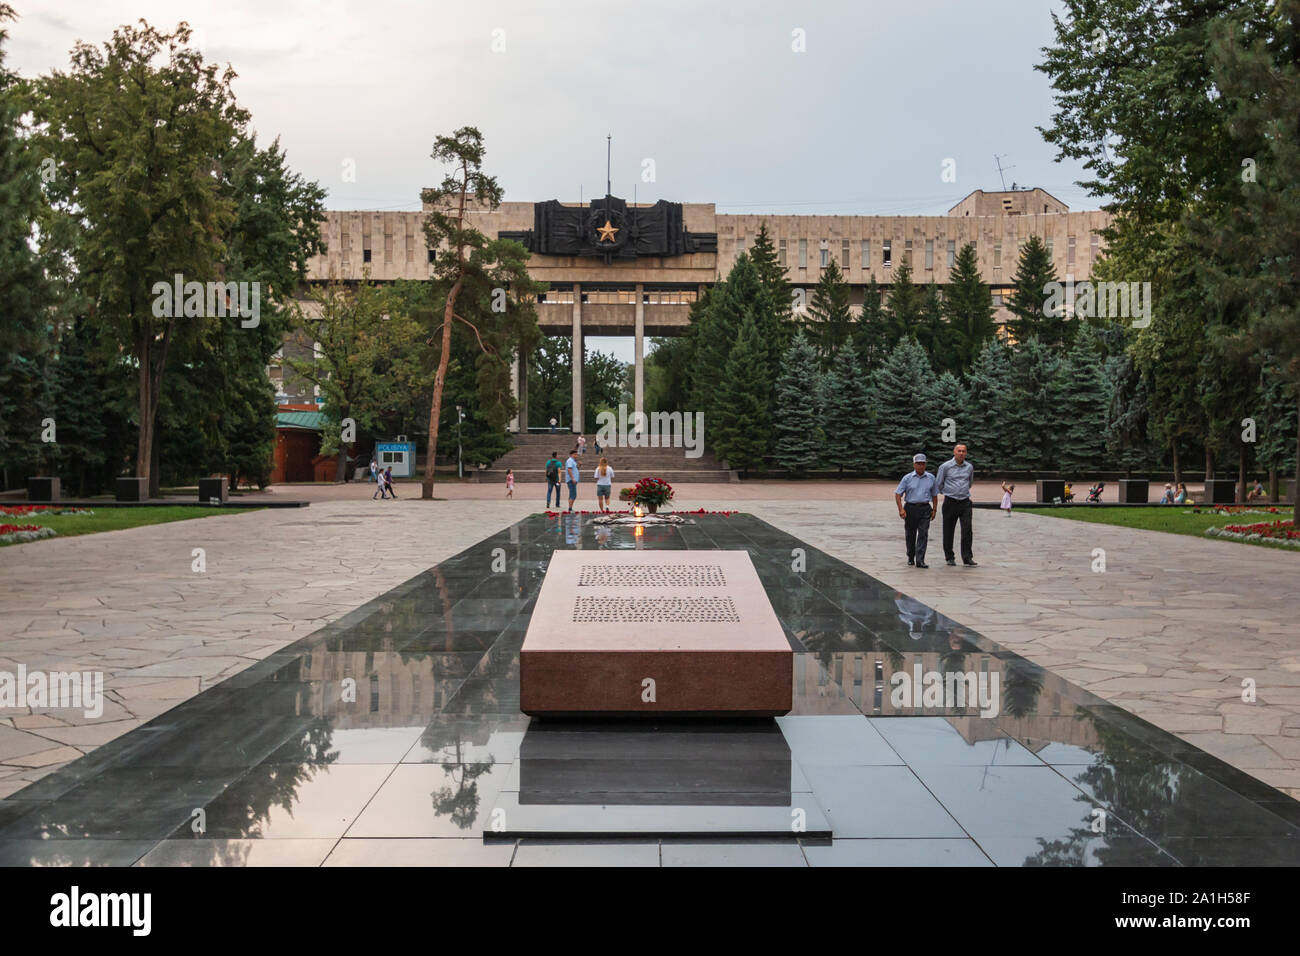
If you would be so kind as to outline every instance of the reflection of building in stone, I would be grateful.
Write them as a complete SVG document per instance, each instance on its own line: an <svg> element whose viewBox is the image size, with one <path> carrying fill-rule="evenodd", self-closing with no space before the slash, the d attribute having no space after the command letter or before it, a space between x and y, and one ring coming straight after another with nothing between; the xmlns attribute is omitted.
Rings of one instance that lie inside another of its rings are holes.
<svg viewBox="0 0 1300 956"><path fill-rule="evenodd" d="M409 655L392 650L343 652L314 650L303 655L299 680L305 682L299 693L297 714L329 715L338 728L361 727L411 726L413 719L439 711L462 684L467 675L464 655L430 653ZM346 699L344 680L355 680L355 701Z"/></svg>
<svg viewBox="0 0 1300 956"><path fill-rule="evenodd" d="M1043 189L972 192L942 216L720 215L710 203L629 204L602 199L586 204L507 202L494 211L474 208L470 221L492 239L502 235L525 242L531 250L529 274L550 286L536 304L539 325L544 333L573 337L573 431L584 431L581 364L584 335L630 335L634 337L633 411L644 411L644 337L680 335L689 324L690 309L703 290L726 277L740 255L751 250L760 228L765 225L792 288L809 295L832 260L843 273L856 312L875 283L879 295L886 294L901 263L909 263L915 283L946 285L957 253L973 242L983 279L990 287L997 322L1005 324L1010 315L1007 305L1020 250L1032 235L1044 241L1060 278L1088 279L1103 250L1100 233L1111 217L1102 211L1073 212ZM337 211L328 213L322 229L327 251L309 262L309 281L427 279L437 251L427 248L423 231L425 212ZM516 430L527 430L527 359L513 365L513 387L521 408ZM613 238L586 227L612 224Z"/></svg>

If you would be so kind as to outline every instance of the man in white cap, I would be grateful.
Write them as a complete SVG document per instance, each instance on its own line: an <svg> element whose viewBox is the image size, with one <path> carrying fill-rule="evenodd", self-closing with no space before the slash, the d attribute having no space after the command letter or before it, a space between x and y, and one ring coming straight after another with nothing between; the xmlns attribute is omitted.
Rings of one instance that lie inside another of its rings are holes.
<svg viewBox="0 0 1300 956"><path fill-rule="evenodd" d="M924 561L928 540L929 526L937 511L937 490L934 476L926 471L926 455L917 453L913 458L913 470L903 477L896 489L895 496L899 515L905 522L905 538L909 564L924 569L929 567Z"/></svg>

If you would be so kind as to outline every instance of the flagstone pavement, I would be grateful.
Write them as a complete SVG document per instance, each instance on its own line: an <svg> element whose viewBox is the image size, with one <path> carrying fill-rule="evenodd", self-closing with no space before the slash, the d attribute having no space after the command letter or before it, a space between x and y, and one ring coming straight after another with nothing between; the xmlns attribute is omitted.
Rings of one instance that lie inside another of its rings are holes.
<svg viewBox="0 0 1300 956"><path fill-rule="evenodd" d="M938 523L932 529L928 571L906 567L898 512L878 495L840 492L823 501L816 488L794 486L729 486L682 487L679 508L741 508L907 593L1085 688L1298 798L1300 793L1300 554L1233 543L1077 522L1026 512L976 511L974 519L978 568L944 566ZM90 720L78 711L0 710L0 799L160 714L490 534L540 509L540 497L524 485L513 500L450 497L441 501L372 502L364 488L355 486L308 507L197 520L0 548L0 670L102 670L106 699L103 716ZM204 548L205 571L195 571L193 549ZM1243 702L1243 681L1254 681L1255 701ZM1097 571L1097 548L1104 549L1105 571Z"/></svg>

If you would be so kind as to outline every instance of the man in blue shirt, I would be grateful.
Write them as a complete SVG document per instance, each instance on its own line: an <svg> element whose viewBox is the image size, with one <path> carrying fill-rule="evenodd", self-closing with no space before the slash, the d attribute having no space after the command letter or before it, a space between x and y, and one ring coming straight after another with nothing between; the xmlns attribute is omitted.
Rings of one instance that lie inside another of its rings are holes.
<svg viewBox="0 0 1300 956"><path fill-rule="evenodd" d="M924 569L929 567L924 560L928 539L928 527L937 510L937 495L935 477L926 471L926 455L917 453L913 459L913 471L903 477L896 489L895 496L900 518L905 519L905 538L909 564Z"/></svg>
<svg viewBox="0 0 1300 956"><path fill-rule="evenodd" d="M577 452L577 448L573 448L565 462L565 476L568 487L569 506L568 511L572 513L577 493L577 488L580 478L579 469L574 457Z"/></svg>
<svg viewBox="0 0 1300 956"><path fill-rule="evenodd" d="M944 495L942 532L946 564L955 567L954 534L959 521L961 526L961 551L963 564L973 568L978 564L973 558L972 508L971 495L973 480L973 465L966 461L967 445L959 444L953 448L953 458L945 462L939 467L936 477L936 491Z"/></svg>

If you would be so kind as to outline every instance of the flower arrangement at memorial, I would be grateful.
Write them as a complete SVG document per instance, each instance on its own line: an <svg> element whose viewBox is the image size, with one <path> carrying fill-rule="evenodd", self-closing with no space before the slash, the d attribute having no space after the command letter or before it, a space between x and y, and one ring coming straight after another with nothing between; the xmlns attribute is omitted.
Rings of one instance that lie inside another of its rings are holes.
<svg viewBox="0 0 1300 956"><path fill-rule="evenodd" d="M1296 529L1294 520L1279 520L1271 522L1262 522L1246 525L1228 525L1221 528L1208 528L1204 533L1209 536L1249 541L1271 541L1290 547L1300 547L1300 530Z"/></svg>
<svg viewBox="0 0 1300 956"><path fill-rule="evenodd" d="M622 501L628 502L632 501L634 493L634 489L631 487L623 487L619 493L619 500Z"/></svg>
<svg viewBox="0 0 1300 956"><path fill-rule="evenodd" d="M632 500L634 504L643 506L653 513L661 506L672 500L674 493L672 486L667 482L657 478L641 478L633 488Z"/></svg>
<svg viewBox="0 0 1300 956"><path fill-rule="evenodd" d="M0 544L12 544L33 541L54 536L58 533L52 528L36 525L26 525L0 524Z"/></svg>

